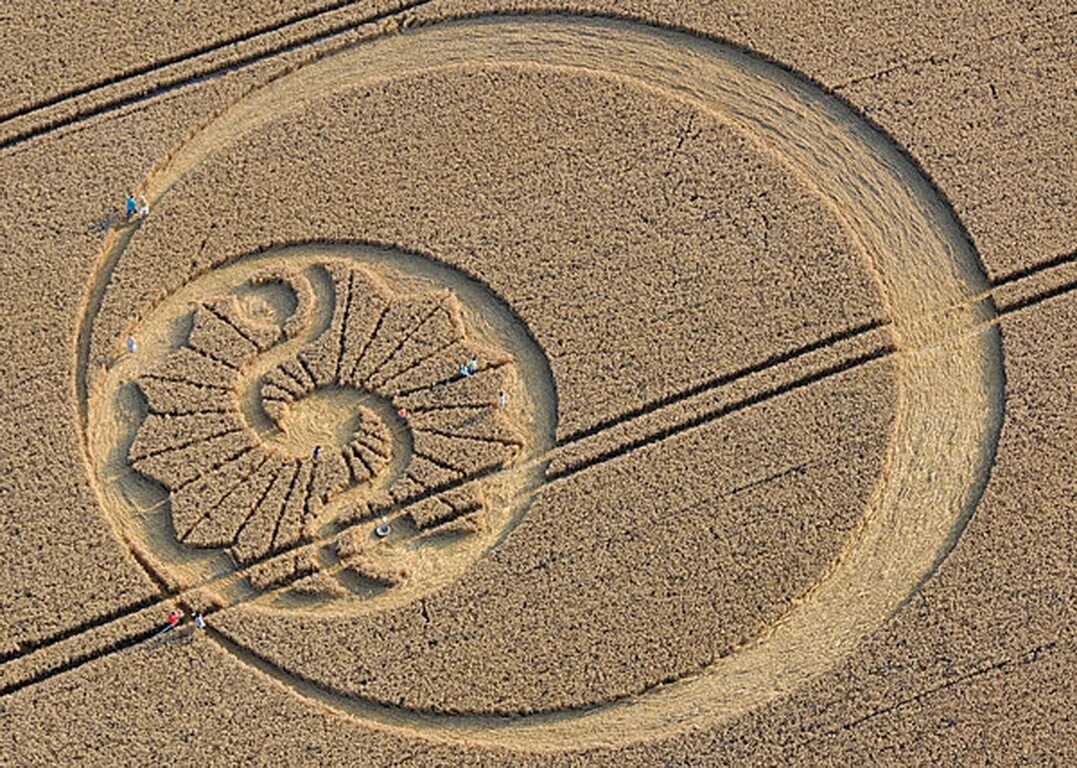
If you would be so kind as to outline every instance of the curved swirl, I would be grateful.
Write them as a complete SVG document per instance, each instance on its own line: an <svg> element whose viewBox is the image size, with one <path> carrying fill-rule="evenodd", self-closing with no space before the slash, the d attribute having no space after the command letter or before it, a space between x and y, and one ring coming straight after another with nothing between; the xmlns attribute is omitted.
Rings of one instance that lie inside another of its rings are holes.
<svg viewBox="0 0 1077 768"><path fill-rule="evenodd" d="M512 464L525 441L498 398L511 384L514 363L510 354L483 344L469 334L458 299L450 291L397 292L372 273L349 261L323 261L300 272L262 272L249 279L250 289L272 284L288 289L295 306L280 325L250 316L234 293L199 301L190 314L190 329L181 345L136 379L149 408L127 453L131 467L167 488L175 537L186 547L228 549L239 562L251 562L314 537L327 526L374 517L420 496L430 496L408 508L409 534L469 530L460 520L468 516L473 528L484 506L475 485L440 494L439 488ZM310 283L320 281L328 288L319 298Z"/></svg>

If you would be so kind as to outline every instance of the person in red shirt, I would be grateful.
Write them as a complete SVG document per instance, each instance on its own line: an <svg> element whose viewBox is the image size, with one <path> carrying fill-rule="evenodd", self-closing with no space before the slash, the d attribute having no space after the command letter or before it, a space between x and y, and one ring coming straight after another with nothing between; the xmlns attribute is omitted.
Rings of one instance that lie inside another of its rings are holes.
<svg viewBox="0 0 1077 768"><path fill-rule="evenodd" d="M167 619L167 625L152 636L154 640L167 633L179 625L183 616L183 612L177 609L169 612Z"/></svg>

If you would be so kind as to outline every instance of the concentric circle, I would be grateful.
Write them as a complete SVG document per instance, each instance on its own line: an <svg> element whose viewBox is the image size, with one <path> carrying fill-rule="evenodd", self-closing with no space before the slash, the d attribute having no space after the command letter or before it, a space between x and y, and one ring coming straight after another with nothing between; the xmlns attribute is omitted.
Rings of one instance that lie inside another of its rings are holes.
<svg viewBox="0 0 1077 768"><path fill-rule="evenodd" d="M223 148L242 145L266 125L307 119L306 109L326 107L325 96L359 91L381 81L452 71L535 69L624 82L724 121L805 180L859 246L877 279L897 344L898 404L883 476L858 529L838 558L786 616L761 637L696 674L685 674L633 696L509 720L487 714L433 714L343 693L299 659L282 659L252 643L221 640L237 656L305 695L387 729L536 750L654 738L736 714L783 695L831 666L884 623L952 548L982 490L1001 419L1000 347L996 336L979 330L991 309L973 300L986 287L977 259L955 218L920 172L884 137L834 98L779 68L716 42L622 22L556 17L476 19L440 24L367 43L312 63L248 96L184 144L144 186L154 210L188 174ZM356 355L335 302L317 302L332 333L304 339L263 373L256 394L240 396L241 431L262 444L295 442L290 457L314 477L317 457L297 458L315 439L330 444L326 461L337 461L341 500L360 487L376 488L383 471L370 467L363 481L347 466L352 435L386 434L388 476L404 480L420 449L409 413L418 409L390 389L397 371L357 369L344 354ZM316 254L286 249L235 258L188 283L194 292L144 301L136 331L159 356L155 366L115 364L102 376L94 366L120 345L130 329L111 324L83 329L82 374L89 395L88 438L106 510L130 512L131 489L113 492L108 468L149 461L142 432L127 446L122 436L145 418L120 395L127 380L151 380L180 364L170 356L190 342L192 332L176 322L193 300L241 294L259 259L287 274L323 269L335 295L351 295L354 264L332 272L332 246L315 247ZM555 384L545 364L530 367L507 400L532 404L508 423L523 434L521 467L540 466L552 445ZM128 538L168 561L167 573L201 583L205 574L230 572L235 560L221 549L234 525L191 541L194 547L137 534L126 516L119 521ZM367 570L408 600L407 583L443 586L498 543L496 533L471 554L446 554L424 580L379 562ZM345 408L357 421L334 435L290 423L291 409L334 396L355 398ZM333 531L335 483L328 481L320 490L326 508L306 511L285 535L290 543ZM352 556L369 557L366 542L349 540L307 562L289 561L287 577L319 573ZM124 261L132 234L110 235L103 256L102 283L91 290L91 307L110 307L108 276ZM334 588L314 577L301 595L292 595L277 608L317 610L309 595ZM503 520L518 519L518 487L483 508ZM520 360L545 356L526 344L490 339L487 346ZM470 382L469 357L456 356L447 375ZM237 556L258 559L278 545L277 535ZM252 574L252 589L272 589L279 573ZM182 480L142 467L175 494ZM185 540L199 527L198 503L186 518ZM262 298L263 317L294 317ZM406 329L385 342L388 350L408 344ZM359 601L345 583L333 600ZM291 302L300 310L303 290L293 286ZM209 386L239 392L222 378ZM485 412L499 418L496 395ZM521 487L544 482L541 470ZM518 338L532 338L514 318ZM275 478L260 479L272 494ZM474 337L485 339L476 319Z"/></svg>

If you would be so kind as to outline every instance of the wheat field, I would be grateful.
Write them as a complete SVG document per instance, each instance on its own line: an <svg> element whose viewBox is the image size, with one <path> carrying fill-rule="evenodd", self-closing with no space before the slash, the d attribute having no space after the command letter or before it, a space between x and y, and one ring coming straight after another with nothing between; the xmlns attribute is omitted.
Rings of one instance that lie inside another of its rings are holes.
<svg viewBox="0 0 1077 768"><path fill-rule="evenodd" d="M1077 361L1074 12L1064 4L757 4L468 0L134 4L5 8L0 115L4 397L1 401L0 764L468 765L1075 764L1073 645Z"/></svg>

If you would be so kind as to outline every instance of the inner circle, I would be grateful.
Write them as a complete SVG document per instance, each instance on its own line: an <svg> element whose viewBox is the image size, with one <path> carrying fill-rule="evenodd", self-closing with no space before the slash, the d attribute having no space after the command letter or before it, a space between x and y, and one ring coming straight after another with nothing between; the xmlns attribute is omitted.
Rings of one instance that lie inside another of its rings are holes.
<svg viewBox="0 0 1077 768"><path fill-rule="evenodd" d="M295 458L319 455L321 451L342 451L357 438L376 438L390 429L402 434L400 416L389 401L375 394L341 386L329 386L316 389L280 411L277 419L265 414L263 403L257 411L244 409L248 423L253 423L255 430L266 443Z"/></svg>
<svg viewBox="0 0 1077 768"><path fill-rule="evenodd" d="M539 458L552 442L550 379L542 355L499 301L464 277L420 257L373 247L314 244L250 255L195 279L154 307L129 332L138 345L109 368L90 402L89 440L113 522L158 577L180 592L197 583L219 606L256 602L291 611L369 612L412 601L458 575L520 518L545 465ZM496 486L484 479L498 473Z"/></svg>

